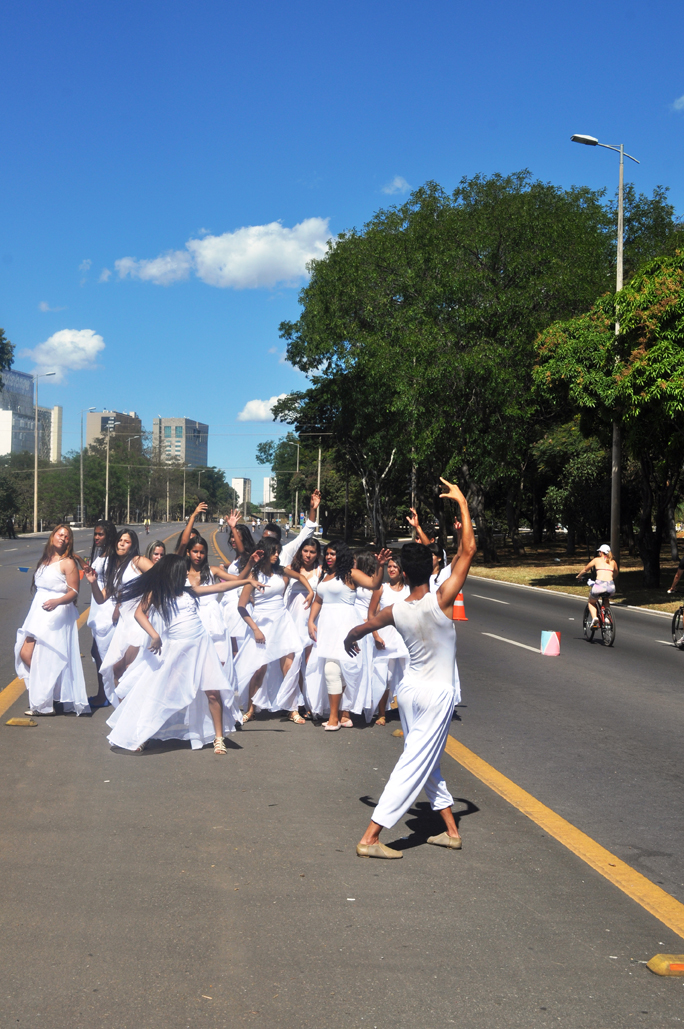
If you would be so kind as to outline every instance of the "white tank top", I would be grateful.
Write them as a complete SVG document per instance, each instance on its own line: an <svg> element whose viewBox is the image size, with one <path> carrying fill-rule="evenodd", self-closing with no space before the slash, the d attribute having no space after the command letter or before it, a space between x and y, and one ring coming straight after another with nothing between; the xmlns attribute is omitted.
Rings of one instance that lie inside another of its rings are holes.
<svg viewBox="0 0 684 1029"><path fill-rule="evenodd" d="M444 684L456 684L456 630L452 619L442 611L434 594L428 593L421 600L412 602L401 601L393 605L393 617L395 625L404 640L410 656L410 663L405 675L404 681L413 685Z"/></svg>
<svg viewBox="0 0 684 1029"><path fill-rule="evenodd" d="M316 588L316 592L319 598L323 599L324 605L339 604L345 604L353 606L356 600L356 589L351 589L339 578L336 577L331 579L319 582Z"/></svg>

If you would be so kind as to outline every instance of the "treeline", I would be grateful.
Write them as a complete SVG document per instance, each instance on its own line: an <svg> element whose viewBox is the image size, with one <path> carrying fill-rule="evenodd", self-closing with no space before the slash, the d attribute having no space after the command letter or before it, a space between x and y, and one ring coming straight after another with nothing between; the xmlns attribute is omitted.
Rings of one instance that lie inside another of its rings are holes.
<svg viewBox="0 0 684 1029"><path fill-rule="evenodd" d="M163 464L153 458L151 449L129 450L125 440L112 433L109 468L109 516L118 524L125 524L129 509L131 522L142 522L147 515L154 521L167 519L167 498L169 520L179 520L182 516L184 499L186 514L202 500L209 505L209 515L218 515L236 504L236 493L226 481L224 472L214 467L199 469ZM48 527L62 521L79 520L80 492L80 453L75 451L57 465L39 459L38 515ZM26 452L0 456L0 528L11 515L19 531L31 531L33 523L34 455ZM106 445L104 438L83 452L85 522L90 525L104 516L106 487Z"/></svg>
<svg viewBox="0 0 684 1029"><path fill-rule="evenodd" d="M363 509L379 544L413 502L435 518L446 538L447 520L435 484L444 472L466 488L485 562L497 561L497 533L502 531L519 551L519 527L529 526L537 543L559 523L567 528L568 552L609 535L611 425L616 418L624 428L622 512L624 544L643 558L648 585L658 583L660 545L669 533L682 492L681 469L684 458L684 325L682 321L682 236L665 188L657 187L650 198L625 188L625 289L615 296L616 203L585 187L562 189L521 174L463 179L452 195L429 182L401 206L379 211L363 229L342 233L311 267L311 279L300 295L301 317L280 327L289 362L309 376L311 388L287 396L273 414L294 426L295 434L260 459L275 461L279 501L292 504L293 482L311 483L315 433L321 433L326 481L325 503L337 527ZM302 441L299 477L288 477L297 459L290 438Z"/></svg>

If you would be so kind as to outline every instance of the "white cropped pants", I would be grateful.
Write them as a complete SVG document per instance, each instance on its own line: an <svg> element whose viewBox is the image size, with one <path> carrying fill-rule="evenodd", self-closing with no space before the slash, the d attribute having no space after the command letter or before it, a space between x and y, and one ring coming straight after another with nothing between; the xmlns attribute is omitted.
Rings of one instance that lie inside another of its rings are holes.
<svg viewBox="0 0 684 1029"><path fill-rule="evenodd" d="M390 828L403 816L424 788L433 812L453 806L453 799L441 774L440 763L453 714L456 695L452 684L419 683L412 685L404 681L397 692L397 700L404 736L404 750L389 778L372 816L373 821L384 827Z"/></svg>

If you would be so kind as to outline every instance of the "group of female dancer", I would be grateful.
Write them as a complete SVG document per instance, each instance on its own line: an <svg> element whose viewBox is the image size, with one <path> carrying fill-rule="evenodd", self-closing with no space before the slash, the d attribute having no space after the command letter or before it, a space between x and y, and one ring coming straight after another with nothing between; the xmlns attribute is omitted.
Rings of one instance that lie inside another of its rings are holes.
<svg viewBox="0 0 684 1029"><path fill-rule="evenodd" d="M209 547L194 524L206 505L199 505L169 554L163 542L153 541L141 555L137 533L101 520L94 529L91 557L87 562L74 553L71 528L60 524L51 534L34 576L35 595L27 618L16 636L16 673L25 679L29 694L29 714L53 714L57 705L81 715L94 707L111 706L109 743L130 750L143 750L148 740L188 740L194 750L211 743L216 754L226 754L225 737L260 711L285 712L293 723L321 722L326 732L351 727L353 714L385 726L388 700L395 693L409 659L406 647L393 625L364 639L359 657L349 657L342 642L355 625L408 594L399 559L388 550L352 552L343 540L322 545L312 536L320 494L313 494L309 518L296 541L281 548L279 527L267 524L258 544L235 510L226 518L235 559L229 566L209 564ZM98 694L88 699L79 653L76 604L81 576L89 581L92 597L87 621L93 635L92 654L98 673ZM438 547L434 547L436 567L442 562Z"/></svg>

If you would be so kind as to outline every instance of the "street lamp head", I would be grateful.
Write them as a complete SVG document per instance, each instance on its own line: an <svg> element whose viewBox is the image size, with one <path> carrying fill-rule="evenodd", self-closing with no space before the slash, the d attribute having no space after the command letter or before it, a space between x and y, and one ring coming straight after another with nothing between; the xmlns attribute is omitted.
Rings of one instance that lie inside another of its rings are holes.
<svg viewBox="0 0 684 1029"><path fill-rule="evenodd" d="M585 145L596 146L600 144L597 138L587 135L577 134L571 135L571 141Z"/></svg>

